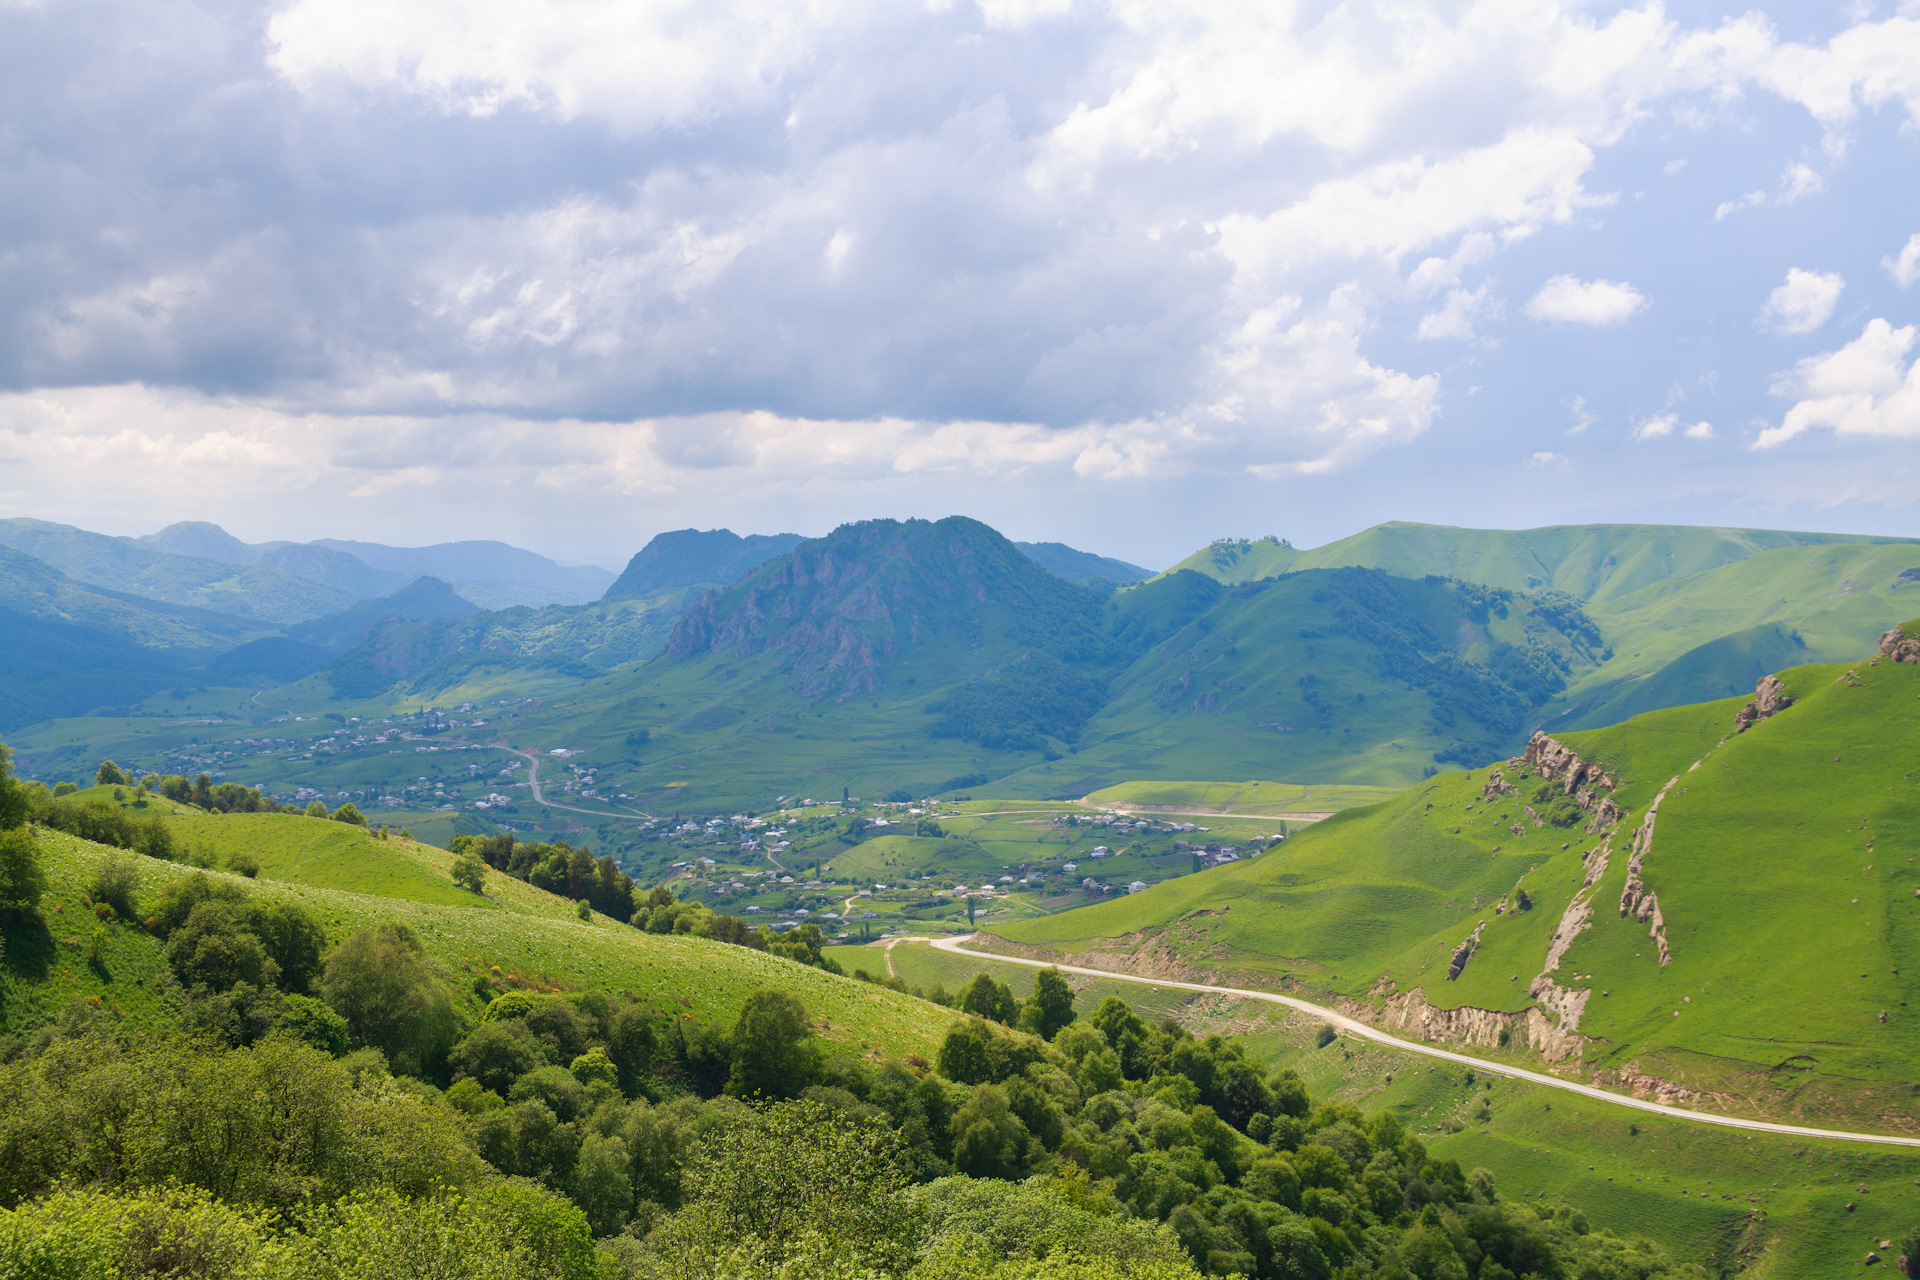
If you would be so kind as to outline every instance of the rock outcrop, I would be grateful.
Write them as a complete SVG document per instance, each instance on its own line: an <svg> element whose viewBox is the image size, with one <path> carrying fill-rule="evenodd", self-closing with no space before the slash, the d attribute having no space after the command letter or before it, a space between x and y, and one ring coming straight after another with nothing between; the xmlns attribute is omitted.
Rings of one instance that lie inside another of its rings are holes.
<svg viewBox="0 0 1920 1280"><path fill-rule="evenodd" d="M1594 815L1584 830L1590 835L1612 827L1624 815L1610 794L1619 788L1617 778L1590 762L1542 731L1535 731L1522 756L1513 762L1554 783L1581 807Z"/></svg>
<svg viewBox="0 0 1920 1280"><path fill-rule="evenodd" d="M1624 887L1620 904L1620 917L1650 924L1649 936L1656 942L1661 966L1671 963L1671 955L1657 894L1646 886L1640 877L1646 857L1650 851L1658 811L1663 800L1680 779L1676 775L1660 792L1632 837L1627 881Z"/></svg>
<svg viewBox="0 0 1920 1280"><path fill-rule="evenodd" d="M1477 948L1486 925L1485 921L1480 921L1472 933L1453 953L1446 978L1447 982L1456 980L1464 970Z"/></svg>
<svg viewBox="0 0 1920 1280"><path fill-rule="evenodd" d="M1742 707L1736 716L1735 733L1743 733L1757 723L1769 718L1792 705L1794 700L1786 694L1784 686L1775 675L1766 675L1757 683L1755 699ZM1884 648L1886 642L1883 636L1882 643Z"/></svg>
<svg viewBox="0 0 1920 1280"><path fill-rule="evenodd" d="M1920 634L1907 632L1903 628L1897 627L1884 633L1879 640L1879 654L1894 661L1914 665L1920 665Z"/></svg>
<svg viewBox="0 0 1920 1280"><path fill-rule="evenodd" d="M1439 1009L1426 1000L1423 990L1415 989L1390 999L1378 1011L1350 1008L1346 1011L1386 1030L1432 1043L1457 1042L1488 1047L1501 1047L1504 1032L1508 1041L1520 1040L1550 1063L1577 1057L1588 1043L1584 1037L1564 1032L1538 1007L1513 1014L1474 1007Z"/></svg>

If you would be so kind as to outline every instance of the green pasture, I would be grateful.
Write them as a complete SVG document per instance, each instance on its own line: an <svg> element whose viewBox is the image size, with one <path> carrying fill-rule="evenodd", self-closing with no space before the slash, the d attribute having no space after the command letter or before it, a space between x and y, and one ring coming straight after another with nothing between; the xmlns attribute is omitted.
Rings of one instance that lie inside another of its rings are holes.
<svg viewBox="0 0 1920 1280"><path fill-rule="evenodd" d="M419 933L431 957L459 989L464 973L494 970L511 981L542 989L604 988L679 1007L696 1018L729 1022L748 993L773 986L801 997L834 1051L932 1056L953 1015L929 1003L747 949L690 938L646 934L598 915L581 922L568 905L526 885L507 886L504 877L491 876L488 884L506 910L479 910L278 881L237 879L250 894L296 899L321 919L332 942L391 918L406 922ZM135 924L106 925L124 954L143 952L151 958L129 960L125 975L116 977L110 952L105 979L74 960L97 922L68 906L52 916L47 942L39 950L61 963L45 971L33 1009L7 1013L7 1030L33 1025L72 998L128 990L160 973L159 944ZM42 856L57 901L75 901L99 864L117 852L56 833L41 833ZM190 866L142 859L143 893L150 896L170 881L200 873ZM136 1015L157 1018L165 1013L158 1004L135 1004ZM8 955L39 955L10 943ZM543 909L530 909L535 894L550 901Z"/></svg>
<svg viewBox="0 0 1920 1280"><path fill-rule="evenodd" d="M1135 781L1104 788L1085 797L1086 802L1094 806L1122 804L1166 812L1188 809L1200 812L1230 814L1330 813L1388 800L1404 788L1383 786L1323 784L1315 785L1257 781L1238 783L1191 781Z"/></svg>

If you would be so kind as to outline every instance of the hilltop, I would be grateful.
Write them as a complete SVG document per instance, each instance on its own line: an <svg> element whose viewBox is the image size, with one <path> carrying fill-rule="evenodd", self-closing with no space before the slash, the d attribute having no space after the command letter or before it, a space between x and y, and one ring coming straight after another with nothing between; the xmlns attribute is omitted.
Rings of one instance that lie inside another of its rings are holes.
<svg viewBox="0 0 1920 1280"><path fill-rule="evenodd" d="M1603 1085L1749 1114L1802 1116L1920 1131L1910 1083L1919 1067L1920 843L1915 843L1920 627L1911 624L1858 664L1791 668L1752 697L1657 711L1602 730L1535 739L1524 756L1489 769L1439 775L1386 804L1339 814L1254 861L1171 881L1125 899L994 930L1010 946L1132 971L1232 973L1239 982L1285 987L1353 1008L1404 1032L1541 1058Z"/></svg>
<svg viewBox="0 0 1920 1280"><path fill-rule="evenodd" d="M1305 569L1350 567L1375 568L1400 577L1446 576L1521 592L1549 588L1597 605L1660 582L1714 569L1772 549L1847 544L1899 544L1920 547L1914 539L1751 529L1647 525L1572 525L1513 531L1471 529L1399 521L1384 523L1317 548L1298 550L1281 538L1216 540L1166 571L1192 570L1232 585Z"/></svg>

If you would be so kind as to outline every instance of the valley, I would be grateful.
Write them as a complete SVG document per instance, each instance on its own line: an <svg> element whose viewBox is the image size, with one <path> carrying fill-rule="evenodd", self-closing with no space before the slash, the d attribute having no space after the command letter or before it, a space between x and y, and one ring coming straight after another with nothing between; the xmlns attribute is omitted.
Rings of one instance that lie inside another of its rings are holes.
<svg viewBox="0 0 1920 1280"><path fill-rule="evenodd" d="M501 552L406 558L390 547L346 576L355 543L272 557L192 529L128 551L34 527L9 535L66 563L0 549L0 607L42 655L6 692L18 775L169 833L171 854L141 859L153 894L226 869L262 901L298 902L335 939L401 920L474 1020L500 991L596 992L681 1011L716 1038L754 990L774 986L803 1000L828 1059L938 1063L963 1012L1018 1033L1037 970L1069 976L1085 1015L1109 996L1182 1035L1228 1034L1327 1097L1383 1113L1527 1201L1576 1203L1715 1275L1837 1275L1904 1230L1920 1162L1913 976L1920 971L1920 849L1911 848L1920 667L1920 543L1764 532L1607 526L1502 533L1392 524L1304 554L1278 541L1217 543L1162 574L955 519L848 524L821 538L662 534L593 598L499 605ZM85 887L115 855L63 828L36 837L51 881L43 933L8 937L12 982L0 1035L40 1035L83 1016L158 1031L201 1016L134 921L95 931ZM297 582L244 616L195 604L270 570ZM255 797L255 813L178 799L200 778ZM180 583L171 601L81 579ZM484 895L457 879L484 851ZM689 1039L675 1071L706 1070Z"/></svg>

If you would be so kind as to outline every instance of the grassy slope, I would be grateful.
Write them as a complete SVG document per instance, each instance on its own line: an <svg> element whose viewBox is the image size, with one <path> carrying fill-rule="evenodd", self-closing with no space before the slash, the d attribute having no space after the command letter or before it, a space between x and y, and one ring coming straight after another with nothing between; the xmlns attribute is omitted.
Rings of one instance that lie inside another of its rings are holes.
<svg viewBox="0 0 1920 1280"><path fill-rule="evenodd" d="M1803 663L1842 661L1871 650L1880 633L1920 610L1920 584L1898 582L1899 572L1920 565L1920 548L1908 543L1779 548L1701 573L1660 582L1595 607L1591 612L1617 653L1614 659L1572 686L1547 713L1554 718L1565 716L1568 727L1604 724L1688 694L1691 701L1750 689L1757 674ZM1699 670L1699 647L1724 637L1742 637L1766 659L1757 673L1747 664L1727 663L1725 671Z"/></svg>
<svg viewBox="0 0 1920 1280"><path fill-rule="evenodd" d="M1329 574L1304 573L1269 585L1235 591L1141 655L1113 683L1113 700L1088 724L1074 755L1026 770L995 786L1005 794L1078 795L1145 775L1163 774L1175 778L1266 777L1317 783L1414 783L1461 731L1434 721L1435 693L1395 680L1382 670L1380 649L1340 624L1328 599ZM1399 608L1435 636L1453 640L1464 658L1484 660L1497 642L1526 644L1526 603L1480 624L1466 619L1457 593L1447 583L1387 580Z"/></svg>
<svg viewBox="0 0 1920 1280"><path fill-rule="evenodd" d="M1318 548L1299 551L1265 540L1243 546L1231 543L1201 549L1168 570L1189 569L1235 584L1294 570L1348 566L1372 567L1406 578L1435 574L1524 591L1544 586L1595 602L1604 602L1665 580L1695 574L1778 547L1895 541L1852 535L1657 525L1575 525L1522 530L1478 530L1405 522L1389 522Z"/></svg>
<svg viewBox="0 0 1920 1280"><path fill-rule="evenodd" d="M1665 804L1642 878L1659 894L1675 959L1660 967L1644 926L1618 917L1627 867L1623 830L1595 898L1595 917L1560 967L1560 982L1595 990L1580 1030L1595 1039L1585 1055L1588 1069L1634 1068L1706 1091L1722 1109L1912 1129L1920 1120L1910 1084L1920 1070L1920 1030L1908 1005L1920 961L1913 765L1920 734L1913 721L1920 670L1885 663L1859 669L1860 686L1834 680L1844 668L1799 668L1785 675L1800 704L1724 745L1739 700L1661 711L1610 729L1569 736L1569 743L1620 771L1629 829L1669 778L1684 775ZM1562 910L1581 882L1580 854L1596 842L1575 829L1512 828L1517 796L1475 805L1486 772L1437 776L1392 803L1341 814L1251 862L1174 880L1133 897L995 930L1011 941L1137 963L1141 955L1229 970L1271 983L1294 980L1324 998L1363 998L1383 976L1443 1007L1522 1011ZM1484 919L1482 946L1457 982L1443 981L1448 955ZM1522 883L1537 909L1495 916L1490 907Z"/></svg>
<svg viewBox="0 0 1920 1280"><path fill-rule="evenodd" d="M484 910L262 877L244 884L252 894L294 897L321 918L332 941L389 919L402 919L417 929L432 957L461 989L463 972L498 966L503 975L536 987L576 988L592 985L682 1007L697 1018L729 1022L748 993L766 986L788 990L803 999L833 1049L931 1056L953 1015L927 1003L741 948L694 939L646 935L597 914L585 923L576 918L572 905L507 877L489 876L488 894L495 908ZM153 990L153 979L164 967L158 943L132 925L105 925L110 941L104 970L86 966L84 946L97 922L76 905L95 868L115 851L51 832L40 838L52 892L48 933L37 939L10 939L8 953L21 994L8 999L0 1031L28 1031L73 999L100 996L105 1004L119 1003L141 1026L163 1026L171 1017ZM430 874L457 895L444 873L448 859L440 851L396 841L383 844L361 835L364 844L397 864L378 885L418 893L419 872ZM304 858L288 858L281 837L282 866L300 868L309 880L339 880L343 875L327 867L326 851L343 847L318 821L294 830L312 845ZM147 896L195 870L185 865L141 860Z"/></svg>
<svg viewBox="0 0 1920 1280"><path fill-rule="evenodd" d="M1171 1015L1196 1034L1242 1034L1268 1066L1298 1069L1316 1097L1341 1097L1370 1111L1387 1106L1421 1134L1435 1153L1492 1170L1504 1195L1578 1203L1598 1225L1650 1236L1684 1256L1723 1265L1738 1259L1746 1275L1769 1279L1855 1275L1859 1257L1908 1226L1920 1153L1746 1134L1654 1117L1512 1080L1468 1080L1463 1069L1345 1038L1324 1049L1315 1044L1318 1021L1261 1005L1072 974L1080 1012L1115 994L1152 1020ZM1037 971L903 944L891 951L896 971L908 984L929 987L938 980L953 992L983 969L1025 997ZM878 945L835 949L841 964L885 976L885 951ZM1766 1216L1757 1228L1748 1216L1757 1211Z"/></svg>

